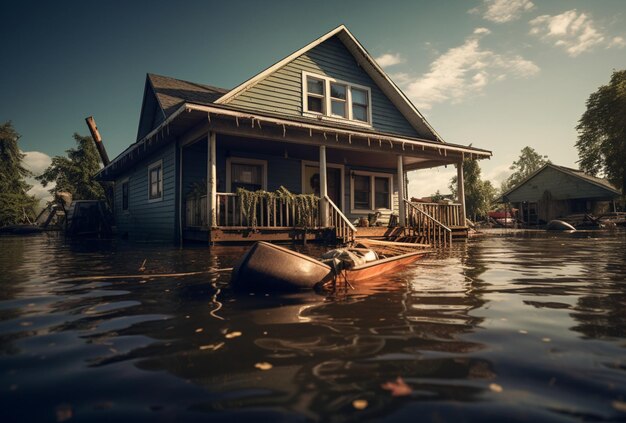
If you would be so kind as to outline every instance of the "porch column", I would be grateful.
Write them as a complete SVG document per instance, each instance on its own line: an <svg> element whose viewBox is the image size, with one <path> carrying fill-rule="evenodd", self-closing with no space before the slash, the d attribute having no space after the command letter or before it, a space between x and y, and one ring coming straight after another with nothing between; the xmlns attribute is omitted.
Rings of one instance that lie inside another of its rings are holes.
<svg viewBox="0 0 626 423"><path fill-rule="evenodd" d="M461 223L464 227L466 224L466 209L464 187L463 165L463 161L460 161L457 165L457 195L458 199L457 200L461 205Z"/></svg>
<svg viewBox="0 0 626 423"><path fill-rule="evenodd" d="M217 226L216 212L217 204L217 198L216 191L217 193L216 164L216 133L211 131L208 134L208 155L207 178L207 218L209 226L212 228Z"/></svg>
<svg viewBox="0 0 626 423"><path fill-rule="evenodd" d="M405 186L405 177L403 167L403 155L399 155L397 159L398 196L399 198L399 226L404 227L406 223L406 218L405 205L404 200L406 199Z"/></svg>
<svg viewBox="0 0 626 423"><path fill-rule="evenodd" d="M328 194L327 187L327 174L326 153L326 149L323 144L320 148L319 168L320 178L320 205L321 227L328 227L328 203L326 199Z"/></svg>

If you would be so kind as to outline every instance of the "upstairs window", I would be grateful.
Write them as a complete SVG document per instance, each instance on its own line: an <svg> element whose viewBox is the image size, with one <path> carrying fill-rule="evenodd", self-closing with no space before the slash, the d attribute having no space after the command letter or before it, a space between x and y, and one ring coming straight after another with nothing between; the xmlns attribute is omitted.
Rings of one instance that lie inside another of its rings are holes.
<svg viewBox="0 0 626 423"><path fill-rule="evenodd" d="M360 124L371 125L371 92L369 88L343 81L303 72L303 115L316 116L340 121L345 120Z"/></svg>

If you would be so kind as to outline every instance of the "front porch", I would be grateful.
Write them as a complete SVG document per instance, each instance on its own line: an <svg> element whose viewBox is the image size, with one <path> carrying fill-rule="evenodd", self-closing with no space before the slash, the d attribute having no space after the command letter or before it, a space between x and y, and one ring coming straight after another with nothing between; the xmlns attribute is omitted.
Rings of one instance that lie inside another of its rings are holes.
<svg viewBox="0 0 626 423"><path fill-rule="evenodd" d="M189 133L179 142L180 232L182 239L214 243L264 240L281 241L316 240L347 242L363 236L435 245L449 245L454 234L466 234L462 165L464 156L475 154L476 150L452 145L345 129L329 128L269 118L264 119L233 112L214 113L208 110L202 110L210 122ZM407 171L445 165L457 166L459 199L455 204L413 203L407 200ZM248 204L241 196L241 192L256 193L254 204ZM297 202L310 201L309 207L305 211ZM370 221L376 226L364 229L363 223ZM184 119L198 116L192 109ZM276 194L285 189L286 195Z"/></svg>

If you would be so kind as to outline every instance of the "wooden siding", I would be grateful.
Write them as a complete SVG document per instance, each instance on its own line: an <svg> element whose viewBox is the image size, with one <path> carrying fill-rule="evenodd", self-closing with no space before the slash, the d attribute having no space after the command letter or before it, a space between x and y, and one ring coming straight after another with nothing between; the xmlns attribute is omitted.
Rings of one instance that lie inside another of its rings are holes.
<svg viewBox="0 0 626 423"><path fill-rule="evenodd" d="M371 88L372 102L372 122L374 130L408 136L420 136L416 131L362 68L361 69L352 55L337 37L333 37L299 57L272 74L247 91L242 93L233 99L229 104L243 109L302 117L302 71L310 72L369 87Z"/></svg>
<svg viewBox="0 0 626 423"><path fill-rule="evenodd" d="M118 234L124 237L127 233L128 239L140 241L155 241L159 240L176 241L176 183L177 179L176 168L176 143L171 143L134 167L131 171L117 179L115 185L115 216ZM162 159L163 169L163 200L154 202L148 202L148 166ZM127 177L129 181L129 211L122 211L122 183Z"/></svg>
<svg viewBox="0 0 626 423"><path fill-rule="evenodd" d="M557 200L595 198L606 198L610 197L608 191L598 186L562 172L551 167L547 167L507 196L509 202L519 202L524 201L537 202L543 198L544 192L549 191L552 199Z"/></svg>

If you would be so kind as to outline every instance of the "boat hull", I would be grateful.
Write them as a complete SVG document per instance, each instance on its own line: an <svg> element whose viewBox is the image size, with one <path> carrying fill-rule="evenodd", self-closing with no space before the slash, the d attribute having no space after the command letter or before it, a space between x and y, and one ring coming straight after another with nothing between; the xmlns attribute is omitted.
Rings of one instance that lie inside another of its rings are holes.
<svg viewBox="0 0 626 423"><path fill-rule="evenodd" d="M314 288L317 284L322 283L332 278L332 272L330 267L310 257L276 245L264 242L257 242L242 258L233 270L231 282L234 289L242 291L281 292L297 291Z"/></svg>
<svg viewBox="0 0 626 423"><path fill-rule="evenodd" d="M349 283L358 282L376 277L400 267L405 266L414 262L426 255L428 253L419 251L421 252L413 252L369 262L362 265L356 266L349 270L345 270L345 274Z"/></svg>

